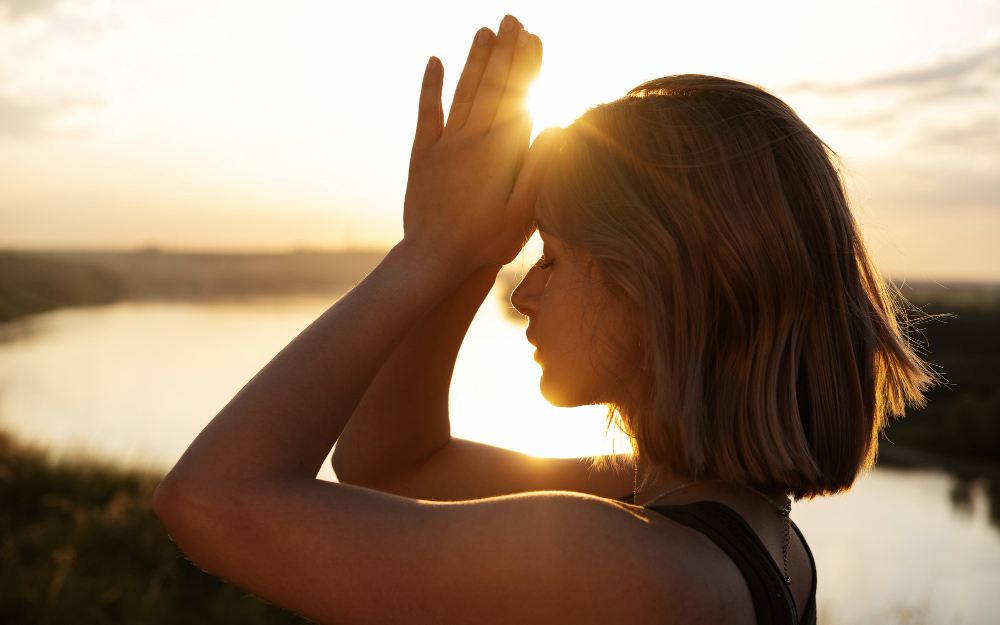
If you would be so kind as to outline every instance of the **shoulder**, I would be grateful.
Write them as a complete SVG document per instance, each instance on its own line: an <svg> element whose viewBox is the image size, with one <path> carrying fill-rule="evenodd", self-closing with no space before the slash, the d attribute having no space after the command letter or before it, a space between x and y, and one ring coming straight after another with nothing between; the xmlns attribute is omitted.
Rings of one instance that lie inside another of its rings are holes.
<svg viewBox="0 0 1000 625"><path fill-rule="evenodd" d="M470 550L474 543L493 543L482 551L504 563L507 554L522 560L526 551L536 555L531 564L541 576L537 587L549 587L550 591L567 593L578 605L593 602L584 612L632 622L662 622L668 618L690 623L730 623L753 622L753 604L747 584L737 566L706 535L651 510L613 500L566 492L543 492L469 502L465 505L446 504L434 507L434 513L462 526L482 528L484 536L466 536ZM512 559L507 566L518 565ZM613 615L606 612L613 605Z"/></svg>
<svg viewBox="0 0 1000 625"><path fill-rule="evenodd" d="M642 508L592 496L567 492L540 492L452 503L412 500L345 485L315 482L258 487L201 502L191 525L180 524L170 531L189 557L204 568L268 600L318 622L369 623L374 605L382 623L432 624L463 623L565 623L632 622L740 623L742 614L753 615L749 595L735 566L701 534Z"/></svg>

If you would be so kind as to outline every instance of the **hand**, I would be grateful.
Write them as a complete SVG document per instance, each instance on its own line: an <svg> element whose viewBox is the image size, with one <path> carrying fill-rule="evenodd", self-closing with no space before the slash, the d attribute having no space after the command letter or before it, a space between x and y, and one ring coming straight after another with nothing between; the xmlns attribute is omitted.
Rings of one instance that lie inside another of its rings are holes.
<svg viewBox="0 0 1000 625"><path fill-rule="evenodd" d="M417 128L411 156L404 208L404 239L426 254L432 254L447 267L467 274L485 266L500 264L515 256L533 229L534 189L537 156L526 161L516 189L514 184L518 166L524 161L532 124L524 103L528 85L537 76L541 61L541 41L526 31L514 17L507 15L496 36L486 27L478 32L458 84L446 126L441 101L443 70L439 60L432 56L425 71L420 98Z"/></svg>

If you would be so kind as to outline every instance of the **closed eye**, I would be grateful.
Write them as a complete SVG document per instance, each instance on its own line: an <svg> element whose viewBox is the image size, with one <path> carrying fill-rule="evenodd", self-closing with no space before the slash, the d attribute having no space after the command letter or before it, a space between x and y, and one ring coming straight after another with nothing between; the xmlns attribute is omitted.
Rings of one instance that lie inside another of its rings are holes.
<svg viewBox="0 0 1000 625"><path fill-rule="evenodd" d="M543 256L535 265L535 268L543 270L550 268L554 263L550 261L546 261Z"/></svg>

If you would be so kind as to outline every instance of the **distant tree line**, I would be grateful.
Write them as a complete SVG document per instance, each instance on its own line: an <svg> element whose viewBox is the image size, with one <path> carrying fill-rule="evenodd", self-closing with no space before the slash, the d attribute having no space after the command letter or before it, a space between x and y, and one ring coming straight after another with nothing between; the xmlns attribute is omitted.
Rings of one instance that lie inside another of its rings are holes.
<svg viewBox="0 0 1000 625"><path fill-rule="evenodd" d="M923 321L917 320L910 333L919 352L941 375L943 383L929 391L925 408L908 410L905 418L893 422L885 433L890 442L966 460L1000 464L1000 297L995 296L995 289L986 291L978 298L948 298L946 288L941 288L935 299L924 299L921 309L932 317Z"/></svg>
<svg viewBox="0 0 1000 625"><path fill-rule="evenodd" d="M103 252L0 252L0 322L65 307L107 304L122 300L205 300L225 298L343 292L362 279L385 255L381 252L303 252L284 254L163 253L156 250L123 253Z"/></svg>
<svg viewBox="0 0 1000 625"><path fill-rule="evenodd" d="M345 291L381 261L383 252L306 252L286 254L181 254L148 250L129 253L74 252L0 252L0 322L64 307L107 304L125 299L205 299ZM906 418L893 422L884 434L891 443L964 460L1000 464L1000 284L952 284L921 283L903 286L902 293L915 307L908 316L911 323L904 324L919 354L941 373L943 384L930 390L926 408L908 410ZM503 287L511 290L516 282L512 271L501 275Z"/></svg>
<svg viewBox="0 0 1000 625"><path fill-rule="evenodd" d="M95 265L68 263L45 257L5 252L0 254L0 322L64 307L107 304L123 299L127 293L127 287L123 280L110 271Z"/></svg>

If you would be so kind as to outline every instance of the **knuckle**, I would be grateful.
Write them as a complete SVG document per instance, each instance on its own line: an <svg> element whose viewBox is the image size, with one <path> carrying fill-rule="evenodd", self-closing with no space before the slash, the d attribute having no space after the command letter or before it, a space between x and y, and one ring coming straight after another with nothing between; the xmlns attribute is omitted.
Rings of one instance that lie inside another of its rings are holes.
<svg viewBox="0 0 1000 625"><path fill-rule="evenodd" d="M464 104L471 103L474 99L476 93L474 89L459 89L455 95L455 101Z"/></svg>
<svg viewBox="0 0 1000 625"><path fill-rule="evenodd" d="M500 91L504 88L503 82L495 77L485 77L480 87L480 90L492 94Z"/></svg>

